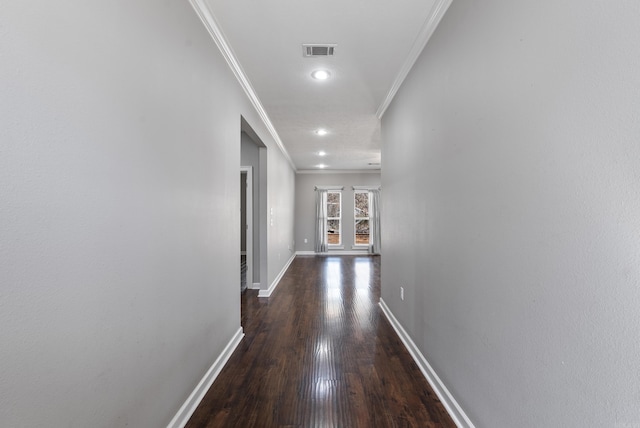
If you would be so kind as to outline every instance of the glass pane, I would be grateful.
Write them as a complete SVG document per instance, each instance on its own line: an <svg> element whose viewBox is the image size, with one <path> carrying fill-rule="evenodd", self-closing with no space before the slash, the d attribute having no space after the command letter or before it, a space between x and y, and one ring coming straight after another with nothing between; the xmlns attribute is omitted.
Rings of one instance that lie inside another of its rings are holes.
<svg viewBox="0 0 640 428"><path fill-rule="evenodd" d="M340 236L340 220L327 220L327 231L328 243L332 245L337 245L341 243Z"/></svg>
<svg viewBox="0 0 640 428"><path fill-rule="evenodd" d="M334 193L328 193L327 198L327 205L328 217L340 217L340 193Z"/></svg>
<svg viewBox="0 0 640 428"><path fill-rule="evenodd" d="M340 217L340 208L339 204L328 204L327 209L328 217Z"/></svg>
<svg viewBox="0 0 640 428"><path fill-rule="evenodd" d="M370 238L369 220L356 220L355 225L355 244L369 244L370 242L369 236Z"/></svg>
<svg viewBox="0 0 640 428"><path fill-rule="evenodd" d="M368 193L355 193L354 214L355 217L369 217L368 206L369 200Z"/></svg>

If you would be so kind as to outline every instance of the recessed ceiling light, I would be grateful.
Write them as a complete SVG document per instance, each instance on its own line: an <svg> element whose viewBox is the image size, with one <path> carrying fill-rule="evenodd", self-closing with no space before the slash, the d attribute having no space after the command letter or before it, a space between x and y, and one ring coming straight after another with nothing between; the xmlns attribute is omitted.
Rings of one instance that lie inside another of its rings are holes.
<svg viewBox="0 0 640 428"><path fill-rule="evenodd" d="M311 75L314 79L321 80L325 80L329 78L330 77L330 73L326 70L315 70Z"/></svg>
<svg viewBox="0 0 640 428"><path fill-rule="evenodd" d="M318 154L318 156L325 156L328 154L324 151L319 151Z"/></svg>
<svg viewBox="0 0 640 428"><path fill-rule="evenodd" d="M326 129L320 128L315 131L316 134L320 136L323 136L329 133L328 132Z"/></svg>
<svg viewBox="0 0 640 428"><path fill-rule="evenodd" d="M324 164L320 164L316 166L317 168L322 169L326 168L328 166Z"/></svg>

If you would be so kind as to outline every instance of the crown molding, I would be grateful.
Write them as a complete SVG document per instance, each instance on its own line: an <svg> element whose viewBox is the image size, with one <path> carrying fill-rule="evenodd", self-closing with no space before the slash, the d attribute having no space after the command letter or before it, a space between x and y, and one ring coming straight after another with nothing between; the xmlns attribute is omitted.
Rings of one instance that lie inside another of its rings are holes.
<svg viewBox="0 0 640 428"><path fill-rule="evenodd" d="M453 0L436 0L430 12L407 57L395 79L386 97L379 107L376 113L377 118L381 119L390 104L410 71L440 22Z"/></svg>
<svg viewBox="0 0 640 428"><path fill-rule="evenodd" d="M278 147L295 172L297 169L268 116L263 106L233 51L216 20L214 15L205 0L188 0L219 49L246 94L262 120L267 129L275 141Z"/></svg>

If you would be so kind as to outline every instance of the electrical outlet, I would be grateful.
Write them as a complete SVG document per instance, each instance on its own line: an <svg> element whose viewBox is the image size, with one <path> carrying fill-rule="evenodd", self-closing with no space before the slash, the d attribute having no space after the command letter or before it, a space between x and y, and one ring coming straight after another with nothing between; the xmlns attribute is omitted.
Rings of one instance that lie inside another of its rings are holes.
<svg viewBox="0 0 640 428"><path fill-rule="evenodd" d="M400 294L401 300L404 300L404 288L402 287L400 287Z"/></svg>
<svg viewBox="0 0 640 428"><path fill-rule="evenodd" d="M308 239L306 238L304 238L304 243L308 243Z"/></svg>

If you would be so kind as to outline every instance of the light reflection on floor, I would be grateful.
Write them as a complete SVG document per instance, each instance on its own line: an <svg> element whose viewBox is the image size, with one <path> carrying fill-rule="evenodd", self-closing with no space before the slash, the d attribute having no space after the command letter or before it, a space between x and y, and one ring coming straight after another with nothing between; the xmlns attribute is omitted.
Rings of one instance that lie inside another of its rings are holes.
<svg viewBox="0 0 640 428"><path fill-rule="evenodd" d="M409 355L378 308L380 258L367 256L316 257L298 257L281 281L277 293L268 300L259 300L249 289L243 296L243 319L246 336L192 417L191 428L203 428L207 426L278 427L421 427L430 426L455 427Z"/></svg>
<svg viewBox="0 0 640 428"><path fill-rule="evenodd" d="M323 333L317 336L313 345L313 359L314 383L311 392L313 399L320 400L331 400L335 393L335 384L341 370L336 365L335 353L344 341L364 341L365 334L374 330L378 322L372 322L376 317L374 312L376 303L373 293L373 266L369 257L357 257L351 262L347 264L342 257L328 257L323 265L321 287L325 298L320 322L323 326ZM346 271L344 266L349 266Z"/></svg>
<svg viewBox="0 0 640 428"><path fill-rule="evenodd" d="M343 288L343 279L341 258L335 257L328 257L324 270L324 289L325 287L327 297L325 305L325 323L338 320L341 316L344 309Z"/></svg>
<svg viewBox="0 0 640 428"><path fill-rule="evenodd" d="M352 261L346 262L344 257L327 257L323 265L320 286L325 297L320 321L323 326L322 333L317 336L313 344L313 383L307 386L310 397L315 403L313 420L323 420L323 416L336 411L339 386L345 383L344 374L336 355L341 352L341 347L344 342L359 342L364 344L365 336L377 328L376 303L373 293L373 265L369 257L355 257ZM374 349L375 343L366 344ZM332 426L329 419L326 426Z"/></svg>

